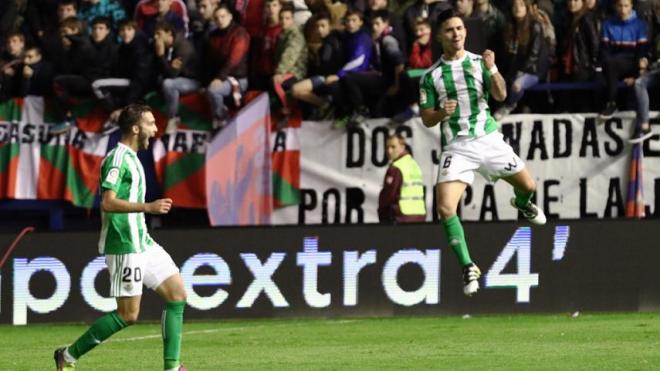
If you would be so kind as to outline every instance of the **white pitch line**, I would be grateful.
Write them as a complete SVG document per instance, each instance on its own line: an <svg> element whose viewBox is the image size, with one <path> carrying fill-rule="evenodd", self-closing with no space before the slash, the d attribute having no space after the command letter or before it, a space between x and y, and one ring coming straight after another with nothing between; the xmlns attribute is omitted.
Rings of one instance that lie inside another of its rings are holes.
<svg viewBox="0 0 660 371"><path fill-rule="evenodd" d="M197 330L185 332L183 334L184 336L191 335L202 334L215 333L223 331L243 330L246 329L259 327L257 326L250 327L239 327L229 328L215 329ZM162 334L154 334L152 335L139 336L133 337L123 338L111 339L106 342L127 342L162 338Z"/></svg>
<svg viewBox="0 0 660 371"><path fill-rule="evenodd" d="M258 325L256 326L243 327L221 328L215 329L195 330L182 333L184 336L191 335L204 334L215 333L225 331L231 331L236 330L240 331L248 329L261 328L265 326ZM148 335L124 338L117 338L108 340L104 343L115 342L128 342L146 340L154 339L158 339L162 338L162 334L154 334ZM340 320L330 321L326 324L336 324L338 325L352 323L357 321L350 319L348 320ZM65 344L60 347L65 347L70 344Z"/></svg>

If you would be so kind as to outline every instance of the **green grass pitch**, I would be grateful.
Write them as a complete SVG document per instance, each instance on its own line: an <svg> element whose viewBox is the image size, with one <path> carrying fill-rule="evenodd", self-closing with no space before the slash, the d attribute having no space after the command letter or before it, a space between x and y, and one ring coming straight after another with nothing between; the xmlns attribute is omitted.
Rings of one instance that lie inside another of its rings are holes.
<svg viewBox="0 0 660 371"><path fill-rule="evenodd" d="M425 370L430 369L455 370L660 370L660 313L619 313L615 314L584 314L574 318L568 315L485 315L464 319L459 316L351 319L303 319L235 320L208 322L185 322L182 358L189 370L384 370ZM0 327L0 370L54 370L52 355L54 348L71 342L87 328L82 325L31 325L24 327ZM162 370L162 348L159 323L138 324L121 332L79 360L78 370Z"/></svg>

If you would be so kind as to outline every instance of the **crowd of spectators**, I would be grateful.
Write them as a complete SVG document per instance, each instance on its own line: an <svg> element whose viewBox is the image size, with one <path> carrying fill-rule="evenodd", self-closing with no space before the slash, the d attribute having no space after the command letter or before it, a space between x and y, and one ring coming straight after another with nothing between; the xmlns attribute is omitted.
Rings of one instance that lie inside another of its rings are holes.
<svg viewBox="0 0 660 371"><path fill-rule="evenodd" d="M441 12L453 7L463 17L467 32L466 50L479 54L488 48L496 52L496 61L507 82L509 94L506 101L493 113L498 119L522 108L520 104L527 90L541 82L596 83L587 85L604 92L598 99L573 99L569 90L557 108L571 112L600 110L602 117L610 117L625 100L616 98L623 82L635 99L629 108L637 109L637 140L649 135L649 89L660 78L660 0L516 0L102 0L5 0L0 2L0 100L29 95L51 96L58 101L53 133L67 131L73 121L71 107L79 98L96 98L114 119L120 106L142 99L147 92L159 91L165 100L169 131L176 129L179 96L201 91L208 97L215 129L224 127L232 107L239 106L247 89L269 91L281 116L280 124L286 123L296 106L312 119L333 119L335 128L358 124L368 117L391 117L398 123L416 114L419 70L431 67L442 53L434 34L437 30L436 19Z"/></svg>

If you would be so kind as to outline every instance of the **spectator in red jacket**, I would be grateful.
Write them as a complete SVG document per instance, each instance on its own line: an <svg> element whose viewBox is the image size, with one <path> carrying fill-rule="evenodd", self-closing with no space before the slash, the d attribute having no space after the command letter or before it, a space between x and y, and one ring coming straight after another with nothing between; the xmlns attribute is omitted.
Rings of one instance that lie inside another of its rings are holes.
<svg viewBox="0 0 660 371"><path fill-rule="evenodd" d="M240 106L241 95L247 88L248 83L247 78L248 67L247 60L250 41L249 35L244 27L234 21L233 13L227 4L222 3L214 10L214 17L217 27L209 36L209 41L205 55L204 71L206 74L205 83L208 84L207 91L212 110L214 128L221 129L226 123L228 111L224 103L225 97L232 96L236 106Z"/></svg>
<svg viewBox="0 0 660 371"><path fill-rule="evenodd" d="M433 64L433 60L431 42L431 25L428 19L420 18L416 22L415 30L416 32L416 39L413 44L409 58L409 67L415 69L424 69L428 68Z"/></svg>
<svg viewBox="0 0 660 371"><path fill-rule="evenodd" d="M280 24L279 13L282 7L280 0L266 0L264 3L264 22L252 42L252 47L254 51L251 58L251 69L250 84L253 89L268 90L270 78L274 73L275 69L274 55L275 57L275 48L279 34L283 31Z"/></svg>

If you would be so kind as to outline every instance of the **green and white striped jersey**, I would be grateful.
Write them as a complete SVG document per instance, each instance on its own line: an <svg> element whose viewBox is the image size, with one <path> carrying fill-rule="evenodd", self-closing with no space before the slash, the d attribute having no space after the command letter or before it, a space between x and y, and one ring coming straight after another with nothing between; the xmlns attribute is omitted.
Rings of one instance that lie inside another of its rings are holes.
<svg viewBox="0 0 660 371"><path fill-rule="evenodd" d="M129 147L119 142L116 147L108 153L101 165L101 191L110 190L115 192L118 199L134 202L143 203L145 197L146 187L144 170L136 153ZM104 254L109 254L113 255L143 252L155 243L148 233L145 221L144 213L111 213L102 211L102 228L99 243L99 253Z"/></svg>
<svg viewBox="0 0 660 371"><path fill-rule="evenodd" d="M479 137L497 130L497 123L491 115L488 102L491 80L491 74L485 67L481 56L466 51L464 57L458 60L447 61L441 57L434 65L425 72L420 81L420 108L425 109L431 108L439 111L446 100L450 99L458 102L455 112L447 119L441 123L441 132L442 144L446 145L458 136Z"/></svg>

